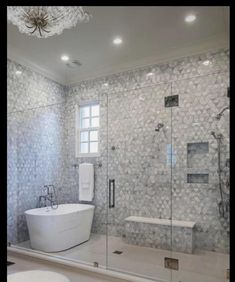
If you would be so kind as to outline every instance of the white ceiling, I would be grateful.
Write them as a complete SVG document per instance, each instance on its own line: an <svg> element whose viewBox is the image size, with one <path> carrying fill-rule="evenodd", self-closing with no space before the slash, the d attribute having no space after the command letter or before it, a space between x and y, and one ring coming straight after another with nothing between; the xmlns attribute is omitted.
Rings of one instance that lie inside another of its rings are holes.
<svg viewBox="0 0 235 282"><path fill-rule="evenodd" d="M92 14L91 20L87 23L82 23L69 30L65 30L61 35L53 36L46 39L41 39L21 34L16 27L8 23L8 57L32 68L63 84L71 84L84 80L126 70L137 67L156 63L162 61L228 46L229 32L229 7L191 7L174 6L163 7L159 6L145 7L128 6L122 7L96 7L90 6L83 8ZM75 69L69 69L60 59L60 55L66 53L73 59L79 60L83 65ZM186 24L183 18L190 12L196 13L197 19L194 23ZM116 35L123 37L123 44L115 47L111 42Z"/></svg>

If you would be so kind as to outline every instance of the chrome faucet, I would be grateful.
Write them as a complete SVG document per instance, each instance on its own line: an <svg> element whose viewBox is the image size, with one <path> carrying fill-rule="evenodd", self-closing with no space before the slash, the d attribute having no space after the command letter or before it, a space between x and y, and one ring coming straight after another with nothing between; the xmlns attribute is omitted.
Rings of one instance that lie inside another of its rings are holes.
<svg viewBox="0 0 235 282"><path fill-rule="evenodd" d="M48 205L47 206L48 200L52 209L57 209L58 207L57 194L56 196L55 190L55 186L53 185L44 185L44 188L46 188L46 195L40 195L39 198L39 207L43 207L41 206L47 207ZM50 192L50 187L52 187L53 192ZM44 201L44 205L42 205L42 200Z"/></svg>
<svg viewBox="0 0 235 282"><path fill-rule="evenodd" d="M44 185L44 188L47 188L47 195L46 196L49 201L52 202L53 197L53 193L51 192L50 191L50 187L55 187L52 185Z"/></svg>

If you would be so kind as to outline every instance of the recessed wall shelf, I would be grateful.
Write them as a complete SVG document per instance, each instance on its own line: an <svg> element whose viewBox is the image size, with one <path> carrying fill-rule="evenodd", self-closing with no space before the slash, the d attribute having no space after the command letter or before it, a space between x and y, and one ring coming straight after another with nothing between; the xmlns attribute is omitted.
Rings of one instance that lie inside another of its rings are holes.
<svg viewBox="0 0 235 282"><path fill-rule="evenodd" d="M187 174L187 183L193 183L208 184L209 180L209 174L205 173L197 173L193 174Z"/></svg>
<svg viewBox="0 0 235 282"><path fill-rule="evenodd" d="M207 142L199 142L195 143L187 143L187 167L190 168L196 168L200 167L204 168L208 168L208 159L209 147L209 143Z"/></svg>

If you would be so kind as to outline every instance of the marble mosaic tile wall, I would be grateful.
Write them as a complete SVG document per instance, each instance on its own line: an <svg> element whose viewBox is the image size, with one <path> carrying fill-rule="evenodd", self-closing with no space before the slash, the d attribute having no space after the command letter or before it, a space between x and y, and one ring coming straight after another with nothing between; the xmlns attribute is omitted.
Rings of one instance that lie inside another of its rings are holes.
<svg viewBox="0 0 235 282"><path fill-rule="evenodd" d="M18 65L9 60L8 67L8 154L8 231L10 241L20 241L28 238L23 211L36 206L37 197L41 191L41 187L49 182L55 184L59 189L60 203L79 201L78 170L75 165L84 162L95 163L95 211L92 232L106 233L108 179L115 179L116 187L116 204L114 209L110 209L108 215L108 230L111 235L125 236L124 218L132 215L196 221L194 247L202 249L224 251L228 251L228 221L220 217L217 204L220 199L217 169L217 144L210 131L214 131L223 134L222 158L221 162L225 171L223 181L227 177L225 164L229 154L229 123L227 111L219 122L215 117L224 106L228 105L227 90L229 83L229 50L219 50L219 51L187 57L169 62L83 82L77 85L63 87L23 67L23 77L16 77L15 71ZM75 105L79 102L100 100L100 157L75 159ZM203 162L199 157L198 166L188 167L187 144L208 142L209 150L207 158ZM209 173L209 183L187 183L187 174ZM165 96L178 95L178 106L165 107ZM172 168L169 159L169 148L173 149ZM148 241L152 235L147 233L140 239ZM201 63L208 58L212 63L206 67ZM159 122L165 125L158 131L154 131ZM151 76L145 76L150 71L155 74Z"/></svg>
<svg viewBox="0 0 235 282"><path fill-rule="evenodd" d="M8 151L8 198L7 208L8 222L8 241L14 243L24 241L29 238L24 213L25 210L37 207L38 196L43 193L43 185L52 183L61 187L64 158L63 150L64 146L64 102L65 100L64 87L28 69L9 60L8 65L8 133L7 131ZM22 70L22 75L16 75L16 70Z"/></svg>
<svg viewBox="0 0 235 282"><path fill-rule="evenodd" d="M217 144L210 131L224 134L222 158L221 162L224 169L226 160L229 156L229 123L227 111L220 121L214 119L218 112L230 102L227 96L227 88L229 84L229 50L221 50L188 57L162 64L100 78L66 88L66 115L67 173L66 178L71 177L71 187L76 190L78 174L72 181L72 176L76 172L70 164L88 161L96 164L95 177L95 212L92 231L105 234L106 226L107 168L108 178L115 179L116 187L116 204L114 209L109 209L108 218L108 230L110 235L125 236L124 219L129 216L140 216L170 218L181 220L196 221L194 245L196 248L227 252L229 243L228 220L220 217L218 209L220 198L218 183L217 164ZM75 142L74 129L75 104L80 102L99 100L101 107L101 155L97 158L75 160ZM209 142L209 151L206 157L195 163L193 167L188 166L187 144ZM208 183L187 183L187 174L209 174ZM170 107L165 107L165 96L178 95L178 106ZM147 232L141 240L150 241L152 235ZM172 145L172 171L168 149ZM165 126L156 133L155 129L160 122ZM210 60L211 64L207 67L201 63L205 60ZM145 76L150 71L155 74L151 76ZM98 163L102 163L102 167L98 167ZM224 174L224 180L229 176ZM103 84L108 82L108 87Z"/></svg>

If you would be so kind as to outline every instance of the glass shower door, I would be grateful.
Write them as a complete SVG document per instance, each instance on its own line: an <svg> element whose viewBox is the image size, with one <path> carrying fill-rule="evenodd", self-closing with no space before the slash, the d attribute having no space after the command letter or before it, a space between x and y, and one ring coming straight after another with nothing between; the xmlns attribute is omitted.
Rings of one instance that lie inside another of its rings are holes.
<svg viewBox="0 0 235 282"><path fill-rule="evenodd" d="M108 117L108 174L107 203L107 268L159 281L171 281L171 269L165 266L170 264L164 258L171 258L171 150L171 108L164 106L164 97L170 93L170 84L163 84L112 94L107 97Z"/></svg>
<svg viewBox="0 0 235 282"><path fill-rule="evenodd" d="M227 95L227 72L216 75L205 75L198 78L192 78L179 82L173 83L173 93L179 94L179 105L172 108L172 137L176 160L175 164L172 168L172 218L183 223L181 227L172 228L172 255L179 259L179 271L171 273L173 281L182 281L186 282L207 281L219 282L228 281L229 273L229 162L229 99ZM184 91L179 92L179 86L184 87Z"/></svg>

